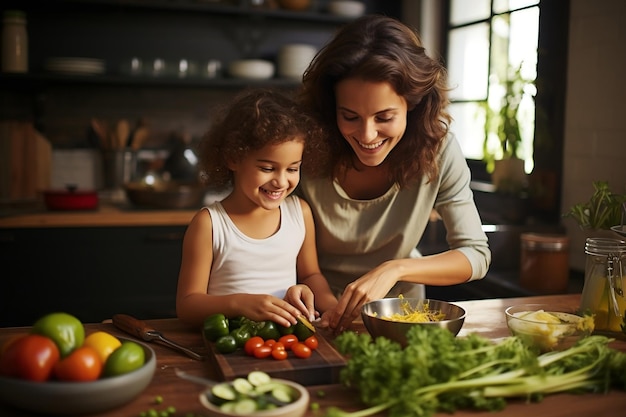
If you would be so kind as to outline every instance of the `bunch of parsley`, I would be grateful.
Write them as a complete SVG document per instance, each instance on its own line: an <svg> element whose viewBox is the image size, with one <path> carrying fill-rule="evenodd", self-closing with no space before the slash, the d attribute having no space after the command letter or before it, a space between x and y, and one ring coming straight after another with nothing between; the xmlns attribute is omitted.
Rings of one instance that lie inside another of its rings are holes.
<svg viewBox="0 0 626 417"><path fill-rule="evenodd" d="M326 417L365 417L388 409L389 417L427 417L437 412L453 412L458 409L501 410L506 407L508 398L524 398L529 401L540 401L544 395L557 392L606 392L613 385L626 390L626 354L610 348L608 344L612 339L596 335L585 338L569 349L539 355L514 336L507 337L497 343L474 334L457 338L445 329L414 326L407 334L408 345L403 349L399 344L382 337L372 340L369 334L343 333L335 340L338 350L349 358L341 373L341 380L346 386L358 389L361 401L369 408L354 412L346 412L331 406L326 412Z"/></svg>

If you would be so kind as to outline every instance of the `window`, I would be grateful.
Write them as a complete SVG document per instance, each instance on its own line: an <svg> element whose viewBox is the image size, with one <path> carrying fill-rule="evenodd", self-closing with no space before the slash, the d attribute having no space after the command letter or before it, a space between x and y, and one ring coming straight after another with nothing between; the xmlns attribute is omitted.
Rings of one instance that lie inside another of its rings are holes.
<svg viewBox="0 0 626 417"><path fill-rule="evenodd" d="M533 143L535 119L534 84L537 74L537 58L539 23L539 0L450 0L448 23L448 40L447 61L450 83L453 89L450 93L451 104L449 109L454 119L451 129L456 135L467 159L484 160L490 155L497 159L503 156L497 131L486 121L494 119L500 110L507 84L520 89L518 100L514 104L517 108L517 118L521 140L520 146L515 150L515 155L525 161L525 172L530 173L533 168Z"/></svg>

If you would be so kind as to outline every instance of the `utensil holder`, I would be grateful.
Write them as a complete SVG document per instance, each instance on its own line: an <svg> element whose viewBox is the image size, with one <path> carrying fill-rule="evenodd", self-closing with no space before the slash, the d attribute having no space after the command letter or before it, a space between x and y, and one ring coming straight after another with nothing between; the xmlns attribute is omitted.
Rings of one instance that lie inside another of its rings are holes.
<svg viewBox="0 0 626 417"><path fill-rule="evenodd" d="M103 151L104 186L107 189L121 189L124 184L129 182L134 179L137 168L137 156L135 151L127 149L121 150Z"/></svg>

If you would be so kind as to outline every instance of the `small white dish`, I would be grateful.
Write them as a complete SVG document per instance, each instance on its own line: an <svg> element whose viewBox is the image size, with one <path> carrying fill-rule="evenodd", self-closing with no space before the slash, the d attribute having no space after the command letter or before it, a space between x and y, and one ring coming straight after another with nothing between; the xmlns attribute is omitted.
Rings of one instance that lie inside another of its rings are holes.
<svg viewBox="0 0 626 417"><path fill-rule="evenodd" d="M350 17L358 17L364 14L365 10L365 5L362 1L344 0L333 0L328 3L328 9L331 14L339 16Z"/></svg>
<svg viewBox="0 0 626 417"><path fill-rule="evenodd" d="M268 79L274 77L275 68L274 64L270 61L258 59L243 59L233 61L229 64L228 71L232 77L246 79Z"/></svg>

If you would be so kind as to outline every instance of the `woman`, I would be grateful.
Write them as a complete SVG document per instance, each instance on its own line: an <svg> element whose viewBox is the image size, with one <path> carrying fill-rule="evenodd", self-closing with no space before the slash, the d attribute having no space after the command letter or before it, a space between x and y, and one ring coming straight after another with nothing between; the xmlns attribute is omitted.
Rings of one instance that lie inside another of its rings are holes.
<svg viewBox="0 0 626 417"><path fill-rule="evenodd" d="M315 218L318 251L322 272L334 290L342 293L337 306L329 316L329 326L337 331L347 327L358 314L363 303L389 295L424 296L424 285L452 285L484 277L490 263L491 255L469 184L470 172L459 145L449 131L450 117L445 108L448 103L445 67L427 56L417 34L402 23L390 17L369 14L344 26L318 54L305 72L300 97L305 109L317 115L325 129L326 152L318 156L323 164L311 163L301 181L299 192L310 204ZM448 252L422 257L416 249L434 209L440 215L447 230Z"/></svg>

